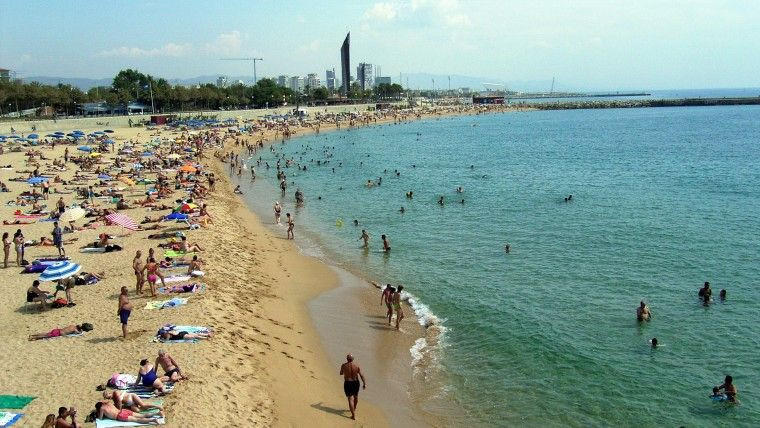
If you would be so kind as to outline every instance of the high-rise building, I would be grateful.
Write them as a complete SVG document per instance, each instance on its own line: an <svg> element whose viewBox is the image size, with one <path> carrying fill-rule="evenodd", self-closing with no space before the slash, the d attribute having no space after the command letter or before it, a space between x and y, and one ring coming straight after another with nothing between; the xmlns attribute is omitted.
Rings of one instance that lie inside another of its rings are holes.
<svg viewBox="0 0 760 428"><path fill-rule="evenodd" d="M9 82L10 80L10 76L11 70L2 68L0 68L0 81Z"/></svg>
<svg viewBox="0 0 760 428"><path fill-rule="evenodd" d="M381 84L388 84L390 85L392 83L391 78L392 77L386 76L376 76L374 82L374 86L377 86Z"/></svg>
<svg viewBox="0 0 760 428"><path fill-rule="evenodd" d="M311 73L307 75L307 76L304 83L306 87L307 85L310 89L314 89L322 85L319 78L316 73Z"/></svg>
<svg viewBox="0 0 760 428"><path fill-rule="evenodd" d="M220 76L217 78L216 85L217 87L222 88L226 88L228 84L228 80L227 76Z"/></svg>
<svg viewBox="0 0 760 428"><path fill-rule="evenodd" d="M363 91L366 90L371 89L373 85L373 73L372 64L364 63L360 63L357 69L357 81Z"/></svg>
<svg viewBox="0 0 760 428"><path fill-rule="evenodd" d="M328 90L333 91L335 90L335 72L334 68L331 70L326 70L326 86Z"/></svg>
<svg viewBox="0 0 760 428"><path fill-rule="evenodd" d="M289 87L289 76L285 75L279 75L277 79L277 84L282 87Z"/></svg>
<svg viewBox="0 0 760 428"><path fill-rule="evenodd" d="M290 79L289 84L289 88L294 92L299 93L303 92L304 88L304 81L303 77L295 76L291 76Z"/></svg>
<svg viewBox="0 0 760 428"><path fill-rule="evenodd" d="M346 37L341 48L341 61L342 79L341 79L343 83L342 90L343 95L346 96L349 91L349 87L351 79L350 72L350 31Z"/></svg>

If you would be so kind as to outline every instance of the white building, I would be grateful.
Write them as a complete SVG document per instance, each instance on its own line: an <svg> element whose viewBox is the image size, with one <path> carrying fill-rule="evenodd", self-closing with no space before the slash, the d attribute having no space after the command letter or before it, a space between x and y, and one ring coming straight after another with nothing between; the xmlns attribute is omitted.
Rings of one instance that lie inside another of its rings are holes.
<svg viewBox="0 0 760 428"><path fill-rule="evenodd" d="M277 79L277 84L282 87L289 87L289 76L285 75L279 75Z"/></svg>
<svg viewBox="0 0 760 428"><path fill-rule="evenodd" d="M227 76L220 76L217 78L216 85L217 87L222 88L226 88L228 84L228 80Z"/></svg>
<svg viewBox="0 0 760 428"><path fill-rule="evenodd" d="M305 86L307 86L312 89L314 89L322 85L321 84L319 77L315 73L311 73L309 74L308 74L305 80Z"/></svg>
<svg viewBox="0 0 760 428"><path fill-rule="evenodd" d="M303 92L305 86L303 77L296 76L292 76L289 80L289 85L288 87L293 91L298 93Z"/></svg>

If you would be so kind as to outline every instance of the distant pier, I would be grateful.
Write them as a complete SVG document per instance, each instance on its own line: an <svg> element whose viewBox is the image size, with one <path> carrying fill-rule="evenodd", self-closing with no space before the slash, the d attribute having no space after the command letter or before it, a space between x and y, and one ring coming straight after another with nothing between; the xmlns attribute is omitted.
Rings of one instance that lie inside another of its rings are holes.
<svg viewBox="0 0 760 428"><path fill-rule="evenodd" d="M663 107L681 107L714 106L743 105L760 105L760 96L756 97L707 98L660 99L591 100L579 101L543 102L520 102L516 103L510 102L510 104L541 110L597 109L628 108ZM509 98L511 102L515 98Z"/></svg>
<svg viewBox="0 0 760 428"><path fill-rule="evenodd" d="M542 92L540 93L522 93L510 96L504 96L508 100L517 100L540 99L555 99L578 98L599 98L622 97L632 97L651 96L651 93L641 92L620 92L598 93L593 93L589 94L583 93L548 93Z"/></svg>

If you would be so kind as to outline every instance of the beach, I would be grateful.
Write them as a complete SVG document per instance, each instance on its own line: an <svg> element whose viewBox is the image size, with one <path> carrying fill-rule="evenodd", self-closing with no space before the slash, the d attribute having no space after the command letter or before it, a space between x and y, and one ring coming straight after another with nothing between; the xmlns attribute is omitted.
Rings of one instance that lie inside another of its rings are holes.
<svg viewBox="0 0 760 428"><path fill-rule="evenodd" d="M11 253L11 265L0 273L4 288L0 290L0 298L7 303L0 312L7 369L0 376L1 393L37 397L20 412L19 426L39 426L48 413L56 413L59 406L77 407L80 424L102 395L96 388L116 373L137 373L140 359L154 360L159 349L168 350L191 380L178 382L173 392L164 398L167 426L354 426L386 426L389 406L363 400L356 423L349 419L338 370L342 352L355 352L343 343L345 351L336 349L340 339L325 341L315 327L313 298L341 284L339 275L321 261L302 255L293 243L264 226L234 193L223 163L208 154L200 163L217 177L216 189L203 200L214 223L193 231L171 223L164 230L185 232L191 242L201 244L204 276L195 280L205 283L205 292L189 295L187 304L175 309L145 310L146 303L171 298L134 296L135 278L130 261L138 249L147 254L160 241L146 239L151 231L128 232L121 226L105 226L64 234L64 239L78 238L64 247L74 263L82 265L82 271L105 274L97 284L73 287L74 307L40 310L37 303L24 303L24 291L39 274L21 274ZM31 186L24 181L9 181L15 177L28 177L34 166L26 166L26 151L3 153L1 163L12 168L0 170L0 177L10 191L0 194L0 218L13 221L15 211L30 208L6 204ZM211 339L193 343L166 344L152 342L156 330L165 323L211 327L215 333ZM69 181L77 168L68 163L65 171L48 171L50 160L61 158L67 146L75 157L77 145L57 145L52 149L43 145L32 147L49 160L38 160L42 172ZM116 149L131 139L138 145L154 138L171 136L169 131L113 127ZM81 336L28 341L26 336L85 321L95 328ZM78 247L97 239L102 232L118 236L113 240L124 249L119 254L78 253ZM116 307L120 287L127 286L134 309L129 321L129 337L123 341ZM52 222L35 221L31 224L2 226L11 235L19 228L27 241L51 236ZM81 202L72 193L56 194L69 186L51 183L50 199L43 202L52 209L60 196L68 205ZM129 205L145 197L143 185L119 185ZM27 246L24 258L28 260L57 254L54 246ZM155 216L155 212L139 207L119 210L138 222L145 216ZM367 373L370 391L383 383L377 374ZM116 153L103 152L98 164L105 165ZM367 353L374 350L370 340L357 347ZM266 132L255 136L270 142L274 135ZM107 200L95 200L95 206L113 207ZM55 283L43 282L40 288L51 292ZM79 126L60 121L56 125L61 129ZM85 185L99 182L91 173ZM165 198L170 205L181 193ZM405 342L399 352L409 354ZM325 313L331 309L320 302Z"/></svg>

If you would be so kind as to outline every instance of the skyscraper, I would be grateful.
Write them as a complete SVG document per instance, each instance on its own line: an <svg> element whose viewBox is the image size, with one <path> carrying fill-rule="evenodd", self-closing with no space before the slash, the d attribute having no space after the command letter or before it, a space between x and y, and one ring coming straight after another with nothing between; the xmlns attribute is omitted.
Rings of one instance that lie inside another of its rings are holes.
<svg viewBox="0 0 760 428"><path fill-rule="evenodd" d="M342 80L343 81L342 90L343 95L346 96L349 92L349 87L351 79L350 72L350 31L346 37L341 48L341 58Z"/></svg>
<svg viewBox="0 0 760 428"><path fill-rule="evenodd" d="M364 63L360 63L357 69L357 81L363 91L365 90L372 89L374 81L373 76L372 64Z"/></svg>
<svg viewBox="0 0 760 428"><path fill-rule="evenodd" d="M282 87L288 87L289 85L289 76L285 75L280 75L279 77L278 75L277 81L278 85Z"/></svg>
<svg viewBox="0 0 760 428"><path fill-rule="evenodd" d="M326 86L328 90L333 91L335 90L335 70L333 69L331 70L326 70Z"/></svg>

